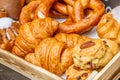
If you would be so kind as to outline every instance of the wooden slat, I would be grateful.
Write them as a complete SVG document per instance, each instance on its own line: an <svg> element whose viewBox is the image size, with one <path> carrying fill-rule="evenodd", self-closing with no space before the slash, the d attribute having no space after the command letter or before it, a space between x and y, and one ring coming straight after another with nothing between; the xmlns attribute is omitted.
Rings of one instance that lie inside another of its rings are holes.
<svg viewBox="0 0 120 80"><path fill-rule="evenodd" d="M112 80L115 75L119 72L120 72L120 51L118 54L114 56L112 60L100 71L99 74L96 75L93 80Z"/></svg>
<svg viewBox="0 0 120 80"><path fill-rule="evenodd" d="M52 73L51 73L48 71L42 68L32 64L28 62L23 59L18 57L19 56L13 55L13 54L1 49L0 50L0 63L14 70L27 77L31 79L32 80L64 80L62 78Z"/></svg>

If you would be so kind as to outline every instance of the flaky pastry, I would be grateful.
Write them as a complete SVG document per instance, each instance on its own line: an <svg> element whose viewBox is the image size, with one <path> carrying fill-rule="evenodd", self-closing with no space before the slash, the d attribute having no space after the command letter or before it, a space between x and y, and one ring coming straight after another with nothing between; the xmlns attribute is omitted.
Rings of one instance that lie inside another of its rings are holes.
<svg viewBox="0 0 120 80"><path fill-rule="evenodd" d="M46 18L42 19L36 19L31 22L25 24L20 27L19 34L16 38L15 43L15 45L12 50L12 53L16 54L21 57L24 57L26 54L34 52L34 47L35 49L36 45L38 45L41 40L48 37L53 36L54 32L57 30L58 26L58 22L50 18Z"/></svg>
<svg viewBox="0 0 120 80"><path fill-rule="evenodd" d="M111 13L111 12L104 14L97 26L97 33L100 38L105 38L115 41L119 44L120 44L120 23L115 19L114 18L112 14Z"/></svg>
<svg viewBox="0 0 120 80"><path fill-rule="evenodd" d="M3 49L11 52L12 47L13 49L15 39L19 32L20 31L18 31L20 26L19 23L15 22L13 22L11 26L7 28L0 29L0 48L2 48Z"/></svg>
<svg viewBox="0 0 120 80"><path fill-rule="evenodd" d="M65 43L59 41L54 38L47 38L43 40L42 40L39 45L35 48L35 53L31 53L26 56L25 59L30 62L39 66L40 66L45 69L58 75L62 75L69 66L73 64L72 56L71 51L72 53L71 49L67 48L65 48Z"/></svg>

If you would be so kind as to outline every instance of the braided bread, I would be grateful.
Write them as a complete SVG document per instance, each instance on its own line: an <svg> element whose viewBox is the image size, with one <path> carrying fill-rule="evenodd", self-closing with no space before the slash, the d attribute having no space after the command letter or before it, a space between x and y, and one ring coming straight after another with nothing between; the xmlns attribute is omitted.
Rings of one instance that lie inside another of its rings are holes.
<svg viewBox="0 0 120 80"><path fill-rule="evenodd" d="M20 27L20 31L18 37L16 37L15 45L12 50L13 53L19 55L17 56L23 57L27 54L33 52L34 52L34 47L35 49L36 45L38 45L41 40L48 37L52 36L57 29L58 27L58 22L50 18L47 18L43 19L36 19L31 22L25 24Z"/></svg>

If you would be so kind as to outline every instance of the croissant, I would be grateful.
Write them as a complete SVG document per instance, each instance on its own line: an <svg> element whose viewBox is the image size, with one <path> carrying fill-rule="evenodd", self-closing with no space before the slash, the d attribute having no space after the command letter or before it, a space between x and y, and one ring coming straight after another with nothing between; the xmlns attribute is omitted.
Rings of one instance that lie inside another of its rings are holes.
<svg viewBox="0 0 120 80"><path fill-rule="evenodd" d="M23 57L27 54L33 52L34 52L34 47L35 49L36 45L38 45L41 40L48 37L52 36L57 29L58 27L58 22L50 18L46 18L42 19L36 19L31 22L25 24L20 27L19 34L16 38L15 42L15 46L13 47L12 52L13 53L21 57Z"/></svg>
<svg viewBox="0 0 120 80"><path fill-rule="evenodd" d="M74 47L73 54L72 53L73 57L74 63L75 64L80 67L80 68L85 70L88 69L93 69L91 70L96 69L103 68L113 57L119 50L118 44L115 42L111 40L105 39L95 39L88 41L82 44L79 44Z"/></svg>
<svg viewBox="0 0 120 80"><path fill-rule="evenodd" d="M112 14L111 13L110 11L109 13L107 13L104 15L103 16L97 26L97 33L100 38L105 38L115 41L119 44L120 44L120 31L119 33L120 29L120 23L116 20L114 18Z"/></svg>
<svg viewBox="0 0 120 80"><path fill-rule="evenodd" d="M81 44L86 41L91 40L89 39L92 39L87 36L81 36L77 34L73 33L69 34L63 33L57 33L55 36L56 39L65 43L66 45L66 47L71 47L71 48L75 46L76 44L81 43Z"/></svg>
<svg viewBox="0 0 120 80"><path fill-rule="evenodd" d="M65 48L65 44L64 43L59 41L54 38L47 38L43 40L42 40L39 45L35 48L35 53L31 53L26 56L25 59L30 62L39 66L40 66L45 69L56 74L60 76L61 75L62 75L69 66L73 64L72 56L71 53L71 49L67 48Z"/></svg>
<svg viewBox="0 0 120 80"><path fill-rule="evenodd" d="M72 52L74 51L72 51L73 49L71 48L78 44L79 41L81 43L88 40L91 40L87 37L83 37L77 34L71 34L59 33L54 36L55 37L43 39L37 47L35 47L35 53L29 53L29 54L25 56L25 60L27 60L27 61L42 67L49 71L54 73L58 75L62 75L69 66L73 64Z"/></svg>
<svg viewBox="0 0 120 80"><path fill-rule="evenodd" d="M15 39L19 32L18 31L19 27L20 27L19 23L15 22L13 22L11 26L7 28L0 29L0 48L1 48L10 52L11 52L11 50L14 44Z"/></svg>

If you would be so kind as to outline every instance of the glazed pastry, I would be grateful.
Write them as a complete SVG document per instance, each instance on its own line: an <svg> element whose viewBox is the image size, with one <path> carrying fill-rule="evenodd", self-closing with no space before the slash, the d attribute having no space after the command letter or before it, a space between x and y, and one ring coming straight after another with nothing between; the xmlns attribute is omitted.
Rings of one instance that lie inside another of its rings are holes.
<svg viewBox="0 0 120 80"><path fill-rule="evenodd" d="M116 20L115 20L113 16L110 12L106 14L101 18L101 19L97 26L97 33L100 38L105 38L110 39L117 42L119 45L120 43L120 31L119 33L120 29L120 23Z"/></svg>
<svg viewBox="0 0 120 80"><path fill-rule="evenodd" d="M18 31L19 27L20 27L19 23L15 22L13 22L11 26L7 28L1 29L0 30L0 48L2 48L3 49L11 52L11 50L14 44L15 39L19 32Z"/></svg>
<svg viewBox="0 0 120 80"><path fill-rule="evenodd" d="M41 66L41 67L46 69L47 70L60 76L61 75L62 75L69 66L73 64L72 56L71 52L73 52L70 50L73 50L69 48L65 48L65 43L59 41L54 38L47 38L43 40L42 40L38 46L36 46L35 51L35 53L31 53L26 56L25 59L30 62L39 66Z"/></svg>
<svg viewBox="0 0 120 80"><path fill-rule="evenodd" d="M90 74L91 74L92 70L84 70L74 64L73 65L69 67L66 71L66 80L86 80Z"/></svg>
<svg viewBox="0 0 120 80"><path fill-rule="evenodd" d="M74 64L76 64L78 66L82 69L93 69L91 70L101 68L105 66L112 58L119 50L119 48L116 42L110 40L104 39L94 39L89 41L88 41L82 44L77 44L74 48L72 56L73 55Z"/></svg>
<svg viewBox="0 0 120 80"><path fill-rule="evenodd" d="M58 26L58 22L50 18L45 18L43 19L36 19L31 22L25 24L20 27L20 31L18 37L16 38L15 45L12 50L13 53L16 54L21 57L24 57L26 54L34 52L34 47L35 49L36 45L38 45L42 39L53 36L54 32L57 30Z"/></svg>

